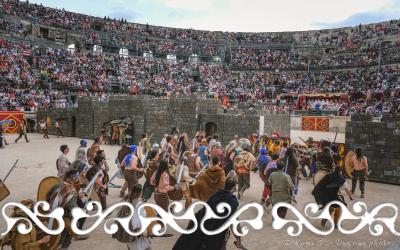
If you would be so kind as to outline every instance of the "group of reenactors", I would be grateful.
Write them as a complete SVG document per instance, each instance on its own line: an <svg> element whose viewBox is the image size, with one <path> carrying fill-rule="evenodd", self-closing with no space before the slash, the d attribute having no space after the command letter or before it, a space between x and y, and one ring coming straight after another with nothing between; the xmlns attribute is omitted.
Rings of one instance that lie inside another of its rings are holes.
<svg viewBox="0 0 400 250"><path fill-rule="evenodd" d="M186 209L190 206L193 200L205 201L214 209L219 202L228 202L233 208L230 215L235 211L246 190L250 189L250 173L259 171L260 178L265 184L261 202L268 207L279 202L296 202L294 197L298 191L299 177L304 174L303 157L310 157L308 164L310 169L315 165L315 171L306 172L306 178L312 176L315 187L312 193L319 205L324 206L334 199L344 202L339 190L345 190L351 199L356 187L353 180L352 192L348 191L339 164L337 149L334 144L328 145L321 144L321 148L316 148L311 139L306 142L307 149L314 153L307 156L299 156L303 153L295 144L290 146L290 141L275 134L270 137L253 135L248 138L234 137L224 149L217 135L206 137L201 131L190 141L186 133L181 133L176 128L170 134L166 134L159 144L150 142L152 137L144 134L138 145L122 145L115 160L118 170L110 176L110 169L105 157L105 152L101 148L102 140L97 137L89 148L87 140L81 140L75 154L75 160L71 164L68 159L69 148L66 144L60 147L61 154L56 162L58 176L44 179L39 187L40 200L47 200L52 208L61 207L65 210L66 229L58 236L44 236L40 239L33 233L23 236L13 229L7 239L15 249L27 249L21 246L32 246L28 249L37 249L43 246L48 249L67 248L71 243L71 238L84 239L88 236L76 236L70 228L71 210L75 207L85 208L88 201L99 201L102 210L107 209L107 194L114 178L123 178L125 182L120 191L121 197L136 206L141 201L149 201L153 195L156 204L168 212L171 201L184 201ZM368 167L365 157L359 148L352 159L354 167L354 176L355 183L359 179L363 198L364 195L364 172ZM131 239L122 231L113 236L122 242L127 242L134 249L150 249L150 234L145 232L142 236ZM229 230L225 230L214 241L210 241L211 236L203 236L204 241L198 244L209 244L210 249L223 249L227 242ZM201 249L192 244L194 235L202 232L197 232L191 235L182 235L176 243L173 249ZM336 222L341 208L331 207ZM278 208L278 216L286 217L286 208ZM235 237L235 246L243 248L240 237ZM24 204L29 207L33 207L33 202L25 199ZM85 220L80 219L78 228L83 228ZM24 214L16 208L13 216ZM196 214L196 218L201 219L201 210ZM139 183L141 178L145 178L143 186ZM148 216L155 211L146 211ZM237 191L237 196L232 194Z"/></svg>

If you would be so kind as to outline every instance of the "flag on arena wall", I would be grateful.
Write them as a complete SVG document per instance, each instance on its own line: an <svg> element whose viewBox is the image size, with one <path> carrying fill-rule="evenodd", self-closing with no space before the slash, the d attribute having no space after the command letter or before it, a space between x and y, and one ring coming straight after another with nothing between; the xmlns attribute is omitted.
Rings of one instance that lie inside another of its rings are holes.
<svg viewBox="0 0 400 250"><path fill-rule="evenodd" d="M25 119L25 115L24 112L18 111L0 111L0 123L4 130L4 133L17 133L18 131L19 124Z"/></svg>
<svg viewBox="0 0 400 250"><path fill-rule="evenodd" d="M302 130L314 131L329 132L329 117L315 117L305 116L303 117L302 118Z"/></svg>

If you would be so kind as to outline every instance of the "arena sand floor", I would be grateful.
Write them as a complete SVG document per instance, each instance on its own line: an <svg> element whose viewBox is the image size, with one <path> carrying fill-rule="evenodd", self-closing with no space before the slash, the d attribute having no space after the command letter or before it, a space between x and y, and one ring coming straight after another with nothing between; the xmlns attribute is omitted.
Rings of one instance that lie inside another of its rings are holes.
<svg viewBox="0 0 400 250"><path fill-rule="evenodd" d="M6 135L7 140L12 143L5 149L0 149L0 177L4 177L8 169L16 159L20 160L17 167L6 182L7 187L11 190L11 195L0 203L1 208L8 201L18 201L28 198L35 199L39 182L45 177L56 175L57 171L55 165L56 160L60 154L59 149L60 144L68 144L70 148L69 159L73 160L79 142L79 138L58 138L51 136L49 140L44 140L39 134L29 134L30 144L20 140L19 144L14 144L15 135ZM347 249L400 249L400 238L393 235L384 225L384 233L377 237L371 235L367 227L354 235L345 235L337 231L328 236L318 236L305 228L299 237L289 237L285 228L279 231L272 229L272 217L266 211L263 216L263 230L256 231L250 228L249 235L243 238L243 245L250 250L275 249L324 249L328 250ZM366 187L366 196L364 200L370 209L379 204L390 201L400 208L400 186L367 182ZM69 249L84 249L123 250L127 249L126 245L118 242L104 232L102 226L96 229L86 241L74 241ZM259 201L263 187L257 173L251 175L251 188L246 193L240 204ZM311 195L312 185L310 181L303 180L300 184L300 188L296 208L303 212L304 205L314 200ZM152 240L152 249L170 249L180 234L167 230L175 236L168 238L156 238ZM116 168L114 160L119 147L105 145L101 147L105 150L112 173ZM119 201L119 190L111 189L108 198L108 205ZM306 139L310 135L298 131L292 133L292 138L297 141L299 135ZM315 139L335 136L331 134L314 134ZM4 219L0 216L0 228L2 233L5 229ZM394 213L383 209L378 215L388 215ZM228 245L228 249L236 249L231 238ZM321 221L315 220L311 222L315 227L319 227ZM244 216L254 216L256 211L250 210ZM357 200L362 200L358 189L355 196ZM289 213L287 218L295 219L293 214ZM344 137L340 134L339 140L344 142ZM117 180L116 184L121 184L123 180ZM399 218L395 223L399 225ZM346 225L354 225L353 222ZM349 206L353 203L348 201Z"/></svg>

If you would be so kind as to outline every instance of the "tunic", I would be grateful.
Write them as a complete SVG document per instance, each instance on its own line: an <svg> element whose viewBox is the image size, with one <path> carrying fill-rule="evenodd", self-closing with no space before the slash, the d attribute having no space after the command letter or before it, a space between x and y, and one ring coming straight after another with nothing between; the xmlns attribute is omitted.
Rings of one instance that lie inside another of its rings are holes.
<svg viewBox="0 0 400 250"><path fill-rule="evenodd" d="M286 174L281 171L271 173L268 179L268 183L270 184L271 188L271 200L273 204L275 204L279 202L284 202L291 203L291 198L289 190L293 189L294 185L289 175Z"/></svg>

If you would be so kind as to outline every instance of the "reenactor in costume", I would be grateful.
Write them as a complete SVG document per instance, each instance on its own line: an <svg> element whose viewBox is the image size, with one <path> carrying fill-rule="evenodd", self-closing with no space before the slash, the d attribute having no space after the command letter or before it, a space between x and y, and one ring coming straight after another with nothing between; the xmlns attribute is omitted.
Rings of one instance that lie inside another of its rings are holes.
<svg viewBox="0 0 400 250"><path fill-rule="evenodd" d="M105 179L106 173L106 171L102 168L102 164L103 166L105 160L103 156L99 155L97 155L94 159L94 164L87 172L86 177L89 182L93 179L98 172L99 172L99 174L96 179L94 183L94 190L97 194L100 200L101 205L103 210L105 210L107 206L106 200L106 196L108 195L108 184Z"/></svg>
<svg viewBox="0 0 400 250"><path fill-rule="evenodd" d="M363 155L361 148L357 148L355 151L355 154L356 155L352 156L351 160L353 168L352 177L352 194L354 194L357 184L357 179L358 181L359 179L360 183L361 198L364 198L365 194L365 181L368 177L368 164L367 157Z"/></svg>
<svg viewBox="0 0 400 250"><path fill-rule="evenodd" d="M137 184L128 192L129 194L125 200L129 203L133 205L134 211L131 219L129 224L129 228L133 231L138 231L141 227L141 222L140 217L154 216L156 215L154 211L146 207L143 209L138 209L142 204L140 198L142 194L142 188L141 184ZM149 230L151 230L151 226L148 227L146 231L142 234L134 237L130 235L119 225L117 232L113 234L113 238L116 238L119 242L124 243L127 245L128 250L151 250L151 243L149 235ZM129 216L131 211L128 206L124 206L120 208L117 214L117 218L125 218Z"/></svg>
<svg viewBox="0 0 400 250"><path fill-rule="evenodd" d="M217 190L222 188L224 184L225 180L225 174L224 170L220 166L220 161L218 157L212 157L212 164L203 174L199 176L194 184L190 186L190 191L191 197L202 201L207 201L212 194Z"/></svg>
<svg viewBox="0 0 400 250"><path fill-rule="evenodd" d="M49 139L48 132L48 126L46 122L42 119L39 123L39 128L40 126L41 131L43 134L43 138L45 139Z"/></svg>
<svg viewBox="0 0 400 250"><path fill-rule="evenodd" d="M172 175L169 171L169 167L168 160L166 159L162 159L158 167L157 171L154 172L149 183L155 187L154 197L155 203L166 211L168 212L170 199L169 200L168 192L173 191L175 191L179 189L179 185L178 184L173 186L170 182L171 176Z"/></svg>
<svg viewBox="0 0 400 250"><path fill-rule="evenodd" d="M291 203L293 198L291 196L294 185L290 176L284 172L285 165L282 161L277 164L277 170L269 175L268 180L268 185L270 186L271 196L271 200L272 206L280 202ZM285 218L287 211L287 207L279 207L277 213L280 218Z"/></svg>
<svg viewBox="0 0 400 250"><path fill-rule="evenodd" d="M50 241L50 236L45 236L39 239L38 238L37 231L34 226L33 226L31 231L27 234L23 234L19 233L15 225L11 230L5 237L2 241L0 245L0 249L3 249L3 245L11 245L11 249L16 250L40 250L42 246ZM30 217L18 207L14 207L11 217L27 218L26 219L30 220ZM33 200L22 200L20 203L25 206L31 210L33 210L34 204ZM25 225L28 226L28 222L24 221ZM34 223L31 221L32 225Z"/></svg>
<svg viewBox="0 0 400 250"><path fill-rule="evenodd" d="M220 142L216 142L210 151L210 158L214 157L215 156L220 158L221 167L222 165L223 167L224 159L224 151L222 150L222 146Z"/></svg>
<svg viewBox="0 0 400 250"><path fill-rule="evenodd" d="M198 148L194 148L194 150L192 151L187 151L183 156L187 158L186 163L187 166L189 171L189 176L193 178L195 178L201 169L201 161L199 156L198 155Z"/></svg>
<svg viewBox="0 0 400 250"><path fill-rule="evenodd" d="M91 146L87 151L87 158L89 165L93 165L93 162L94 158L97 154L97 153L100 149L100 141L98 137L97 136L94 140L93 144Z"/></svg>
<svg viewBox="0 0 400 250"><path fill-rule="evenodd" d="M123 123L118 125L119 127L119 145L121 145L126 143L126 137L125 133L126 129L126 125Z"/></svg>
<svg viewBox="0 0 400 250"><path fill-rule="evenodd" d="M87 163L86 149L87 145L87 141L85 140L81 140L80 143L79 147L77 148L75 156L75 160L79 160L79 161Z"/></svg>
<svg viewBox="0 0 400 250"><path fill-rule="evenodd" d="M112 127L112 144L118 144L119 136L119 129L117 125L118 124L113 124Z"/></svg>
<svg viewBox="0 0 400 250"><path fill-rule="evenodd" d="M274 140L273 144L269 147L268 151L272 154L277 154L279 155L281 147L280 142L281 141L277 139L275 140Z"/></svg>
<svg viewBox="0 0 400 250"><path fill-rule="evenodd" d="M101 168L102 169L106 172L104 173L108 173L110 169L109 165L106 159L107 159L106 156L105 151L103 150L98 150L96 156L98 156L99 155L103 157L103 159L104 159L102 163Z"/></svg>
<svg viewBox="0 0 400 250"><path fill-rule="evenodd" d="M4 148L6 144L7 145L9 144L7 143L3 134L3 126L4 125L0 124L0 148Z"/></svg>
<svg viewBox="0 0 400 250"><path fill-rule="evenodd" d="M243 196L244 191L250 188L250 172L256 162L256 158L254 156L250 151L251 149L251 145L248 139L242 139L239 141L240 147L240 152L235 158L234 163L234 167L236 172L238 176L238 195L239 201Z"/></svg>
<svg viewBox="0 0 400 250"><path fill-rule="evenodd" d="M142 137L142 138L139 143L139 148L142 155L146 155L151 149L149 143L148 144L148 139L147 134L143 134Z"/></svg>
<svg viewBox="0 0 400 250"><path fill-rule="evenodd" d="M79 183L79 173L74 170L69 170L65 173L63 181L56 184L47 192L46 196L46 200L50 205L52 210L56 207L52 207L57 197L61 198L56 206L64 209L64 221L66 222L66 226L64 230L61 234L59 245L63 248L68 248L71 242L73 236L77 239L85 239L88 237L86 236L75 235L70 229L70 221L72 220L72 216L71 212L73 208L78 207L84 208L84 203L82 199L84 199L84 193L78 193L79 184L77 187L77 183ZM78 221L78 228L82 229L85 219L81 219L83 220Z"/></svg>
<svg viewBox="0 0 400 250"><path fill-rule="evenodd" d="M336 165L335 170L325 175L316 185L312 192L312 196L313 195L318 205L324 207L328 204L333 201L338 201L346 205L347 205L344 198L344 193L346 193L351 201L353 199L352 194L349 189L345 179L341 174L340 168ZM342 211L340 206L335 204L329 207L329 212L333 219L335 227L336 227L340 217ZM322 228L326 225L327 219L323 219L321 223Z"/></svg>
<svg viewBox="0 0 400 250"><path fill-rule="evenodd" d="M129 190L136 184L138 183L139 178L144 172L144 168L141 168L139 159L137 155L137 146L135 145L131 145L130 147L131 153L125 156L124 160L122 161L121 166L124 170L124 175L125 179L127 182Z"/></svg>
<svg viewBox="0 0 400 250"><path fill-rule="evenodd" d="M29 142L27 135L27 124L26 120L23 120L19 125L18 130L19 136L15 139L15 143L17 143L19 139L21 139L23 135L27 143L28 142Z"/></svg>
<svg viewBox="0 0 400 250"><path fill-rule="evenodd" d="M205 224L205 228L208 230L215 230L221 227L235 212L239 205L237 198L232 194L236 191L237 177L232 170L232 174L229 174L225 182L225 176L221 186L215 191L214 191L206 201L209 206L215 211L218 204L222 202L228 203L231 209L229 214L226 213L217 215L223 216L223 219L212 219ZM225 249L230 235L230 229L227 229L220 233L215 235L207 235L198 227L192 234L182 234L177 241L172 249L175 250L192 250L211 249L216 250ZM198 223L205 217L205 208L203 208L197 212L195 216ZM244 249L238 237L235 245ZM187 228L193 228L195 222L191 221ZM217 157L212 159L218 159Z"/></svg>
<svg viewBox="0 0 400 250"><path fill-rule="evenodd" d="M144 182L142 197L144 202L145 202L150 199L154 191L154 186L150 185L151 178L158 168L159 162L158 162L160 155L158 151L159 150L152 150L148 156L146 163L144 175L146 179L145 184Z"/></svg>
<svg viewBox="0 0 400 250"><path fill-rule="evenodd" d="M318 183L325 175L333 172L335 168L334 160L332 156L330 148L326 147L325 146L322 150L313 155L313 162L315 162L316 169L316 173L314 177L314 185L317 185Z"/></svg>
<svg viewBox="0 0 400 250"><path fill-rule="evenodd" d="M283 161L285 165L285 167L284 172L290 176L292 181L295 186L294 190L293 188L293 193L297 195L298 185L299 172L301 168L295 149L293 147L289 147L285 152L285 156Z"/></svg>
<svg viewBox="0 0 400 250"><path fill-rule="evenodd" d="M62 129L62 125L60 120L58 120L58 122L57 120L55 124L56 130L57 138L59 138L59 136L65 137L64 136Z"/></svg>
<svg viewBox="0 0 400 250"><path fill-rule="evenodd" d="M174 177L177 182L179 178L179 174L182 172L182 173L180 177L179 184L178 182L181 192L182 190L183 195L185 198L185 208L188 208L191 204L192 203L192 199L190 193L190 184L194 182L195 180L194 178L190 177L189 173L189 169L186 163L185 165L185 160L183 160L183 163L177 166L176 165ZM183 168L182 170L179 168Z"/></svg>
<svg viewBox="0 0 400 250"><path fill-rule="evenodd" d="M57 159L56 164L56 165L58 172L57 176L62 179L69 168L71 164L68 159L67 154L69 153L69 149L67 145L63 145L60 147L60 151L62 152L61 156Z"/></svg>
<svg viewBox="0 0 400 250"><path fill-rule="evenodd" d="M186 151L190 150L190 143L188 137L189 136L185 133L182 133L180 137L179 138L176 149L178 153L179 157L179 159L182 159L183 155Z"/></svg>
<svg viewBox="0 0 400 250"><path fill-rule="evenodd" d="M226 176L230 171L234 170L234 160L237 155L237 144L234 140L230 142L229 143L225 148L225 154L224 165L224 169Z"/></svg>
<svg viewBox="0 0 400 250"><path fill-rule="evenodd" d="M124 144L118 152L118 154L116 160L117 165L120 171L120 176L121 178L125 178L124 175L124 169L121 165L124 159L127 155L131 153L131 151L128 145ZM128 184L126 180L125 181L120 192L120 196L121 198L125 196L125 193L128 187Z"/></svg>
<svg viewBox="0 0 400 250"><path fill-rule="evenodd" d="M315 147L314 139L312 137L308 137L308 138L305 142L305 144L307 148L308 149L316 148Z"/></svg>

